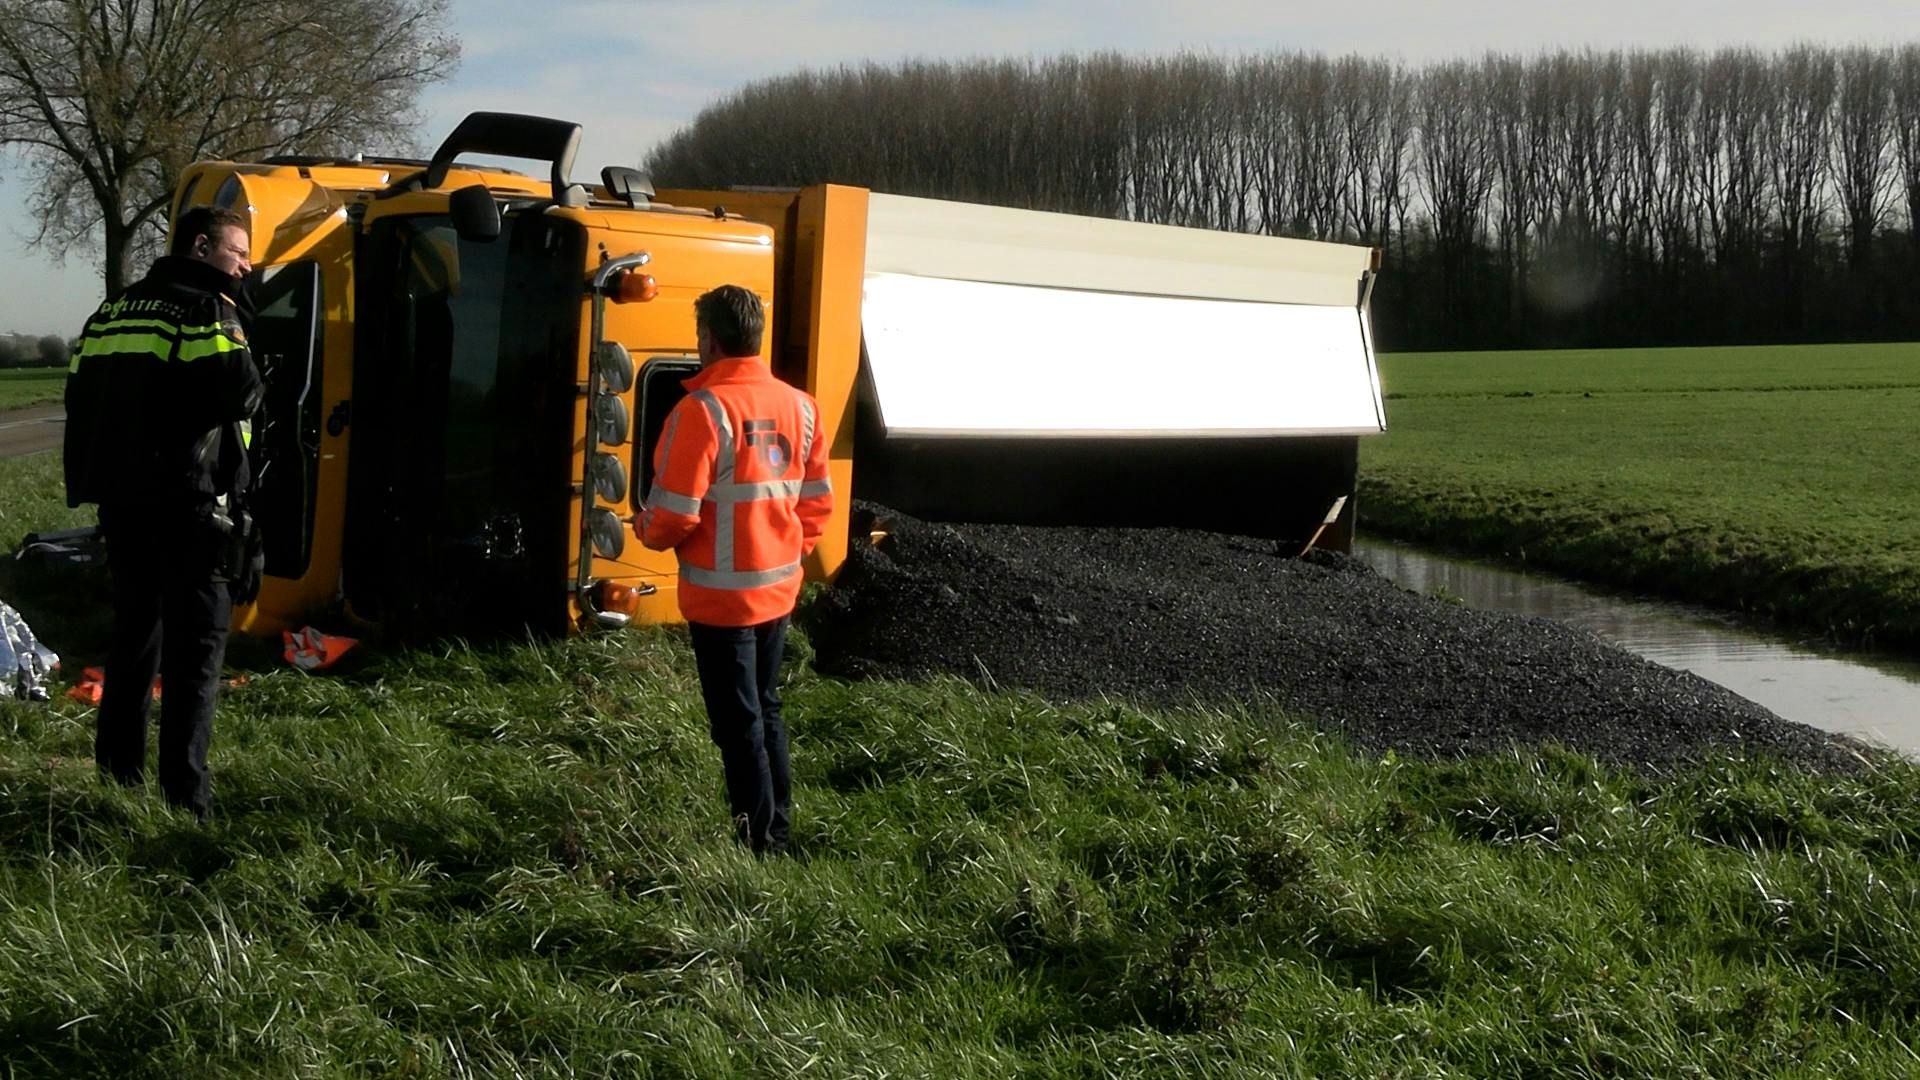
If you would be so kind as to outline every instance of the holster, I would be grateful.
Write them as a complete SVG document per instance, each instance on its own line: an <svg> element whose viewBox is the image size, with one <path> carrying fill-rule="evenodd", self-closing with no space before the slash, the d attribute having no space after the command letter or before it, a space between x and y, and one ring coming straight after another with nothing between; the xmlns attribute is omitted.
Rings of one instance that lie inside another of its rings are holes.
<svg viewBox="0 0 1920 1080"><path fill-rule="evenodd" d="M251 514L245 508L236 508L231 512L232 528L227 536L227 550L224 571L228 580L231 599L237 603L252 602L258 595L264 572L264 546L263 537Z"/></svg>

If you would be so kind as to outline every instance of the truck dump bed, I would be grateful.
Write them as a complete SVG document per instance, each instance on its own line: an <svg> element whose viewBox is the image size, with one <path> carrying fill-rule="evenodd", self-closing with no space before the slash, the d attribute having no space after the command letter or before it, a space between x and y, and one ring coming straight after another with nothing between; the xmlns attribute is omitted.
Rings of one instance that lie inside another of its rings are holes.
<svg viewBox="0 0 1920 1080"><path fill-rule="evenodd" d="M925 518L984 522L1178 525L1304 541L1343 495L1349 499L1320 545L1344 549L1350 542L1358 436L1383 431L1385 419L1366 306L1376 253L1359 247L1126 222L831 188L858 203L835 213L804 193L663 192L672 201L771 214L780 244L803 251L779 271L787 318L808 322L805 335L787 335L794 351L817 348L821 326L805 314L824 298L810 275L851 262L859 268L860 304L836 317L859 321L841 335L859 341L859 378L849 380L854 494ZM790 366L818 373L824 366L818 353L805 353Z"/></svg>

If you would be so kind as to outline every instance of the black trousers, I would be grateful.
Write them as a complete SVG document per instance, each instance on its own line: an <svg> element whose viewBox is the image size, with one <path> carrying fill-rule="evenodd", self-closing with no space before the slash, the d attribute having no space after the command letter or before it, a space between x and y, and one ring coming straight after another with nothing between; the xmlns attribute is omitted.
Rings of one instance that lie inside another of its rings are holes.
<svg viewBox="0 0 1920 1080"><path fill-rule="evenodd" d="M758 852L778 852L785 849L790 833L791 797L788 745L776 683L789 619L784 617L754 626L722 627L693 623L689 627L712 740L720 750L730 807L738 838Z"/></svg>
<svg viewBox="0 0 1920 1080"><path fill-rule="evenodd" d="M146 732L154 677L161 675L163 692L159 736L159 780L168 801L204 817L210 807L210 780L206 765L216 698L231 619L231 602L225 577L226 539L200 510L181 508L168 511L118 505L102 506L100 515L113 587L114 622L96 731L95 760L102 772L125 784L138 784L142 779L146 756Z"/></svg>

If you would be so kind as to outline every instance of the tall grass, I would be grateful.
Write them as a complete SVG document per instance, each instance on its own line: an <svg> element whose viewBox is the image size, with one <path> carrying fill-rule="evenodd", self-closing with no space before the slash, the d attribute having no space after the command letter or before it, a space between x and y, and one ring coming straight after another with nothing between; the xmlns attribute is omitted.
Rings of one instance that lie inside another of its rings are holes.
<svg viewBox="0 0 1920 1080"><path fill-rule="evenodd" d="M1920 345L1884 345L1408 355L1382 358L1391 431L1363 445L1360 500L1363 527L1773 617L1857 641L1920 649L1920 472L1904 465L1920 454Z"/></svg>
<svg viewBox="0 0 1920 1080"><path fill-rule="evenodd" d="M1118 701L1067 706L954 681L846 683L814 675L797 634L787 690L797 772L794 857L761 862L733 844L683 632L660 628L570 641L359 650L332 673L309 677L240 642L231 655L248 682L225 693L214 733L215 813L204 828L151 791L100 784L91 763L92 711L74 702L0 703L0 1077L718 1077L770 1075L980 1077L1886 1077L1912 1073L1920 1031L1920 778L1910 763L1874 759L1853 776L1807 776L1760 761L1723 762L1664 779L1607 769L1550 747L1454 763L1360 756L1269 707L1151 711ZM40 578L8 561L0 589L75 666L100 650L98 581ZM86 519L62 506L52 456L0 463L0 541Z"/></svg>
<svg viewBox="0 0 1920 1080"><path fill-rule="evenodd" d="M732 844L682 634L660 630L568 642L384 653L336 677L265 668L224 699L215 742L216 814L204 829L151 793L99 784L88 763L91 712L75 704L0 706L0 1049L10 1076L727 1076L809 1072L837 1076L1890 1076L1910 1069L1920 1014L1916 775L1897 761L1826 779L1732 761L1657 782L1548 749L1449 764L1359 757L1268 709L1151 712L1117 702L1067 707L963 684L837 683L799 669L788 689L797 771L795 857L761 862Z"/></svg>
<svg viewBox="0 0 1920 1080"><path fill-rule="evenodd" d="M66 371L65 367L0 370L0 410L9 410L38 405L58 404L63 400Z"/></svg>

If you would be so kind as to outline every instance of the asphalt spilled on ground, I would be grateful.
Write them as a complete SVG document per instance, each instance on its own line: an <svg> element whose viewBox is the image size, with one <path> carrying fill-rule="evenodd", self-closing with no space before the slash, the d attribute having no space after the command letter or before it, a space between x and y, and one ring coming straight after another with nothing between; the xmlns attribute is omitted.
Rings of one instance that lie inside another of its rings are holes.
<svg viewBox="0 0 1920 1080"><path fill-rule="evenodd" d="M839 677L915 678L940 673L1065 699L1118 698L1152 704L1273 702L1365 751L1448 757L1555 743L1605 762L1661 769L1686 762L1756 752L1815 769L1858 768L1858 748L1839 737L1787 720L1706 680L1637 657L1585 631L1537 618L1478 610L1404 590L1347 555L1317 551L1297 560L1268 541L1187 530L942 524L917 520L871 504L856 504L854 536L885 530L878 544L856 544L835 583L802 614L819 671Z"/></svg>

